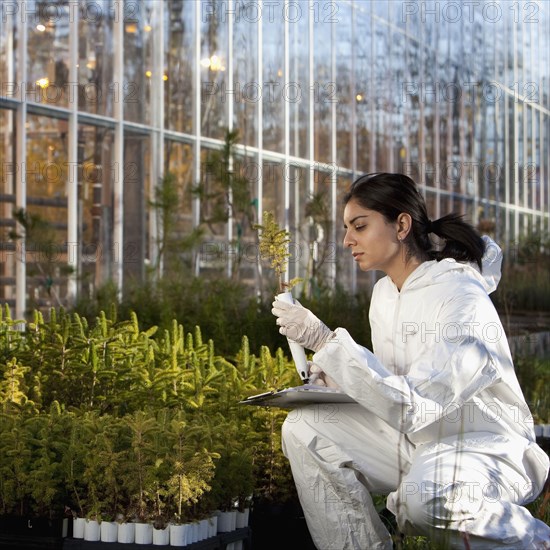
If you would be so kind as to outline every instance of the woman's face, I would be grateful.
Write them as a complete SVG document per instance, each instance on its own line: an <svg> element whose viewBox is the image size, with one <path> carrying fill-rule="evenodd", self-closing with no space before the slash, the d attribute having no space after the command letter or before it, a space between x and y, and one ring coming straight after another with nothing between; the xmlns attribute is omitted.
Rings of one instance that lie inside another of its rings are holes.
<svg viewBox="0 0 550 550"><path fill-rule="evenodd" d="M402 267L403 263L403 247L398 239L398 223L387 223L383 215L376 211L364 208L353 199L346 204L344 211L344 227L346 231L344 239L344 246L349 248L355 260L362 271L379 270L389 275Z"/></svg>

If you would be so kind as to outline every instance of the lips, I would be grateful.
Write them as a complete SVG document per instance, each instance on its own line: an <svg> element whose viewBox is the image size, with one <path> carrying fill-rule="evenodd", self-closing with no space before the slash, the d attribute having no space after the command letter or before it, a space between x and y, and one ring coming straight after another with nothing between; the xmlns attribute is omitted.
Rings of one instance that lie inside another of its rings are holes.
<svg viewBox="0 0 550 550"><path fill-rule="evenodd" d="M362 256L364 254L362 253L357 252L352 254L354 259L355 260L356 260Z"/></svg>

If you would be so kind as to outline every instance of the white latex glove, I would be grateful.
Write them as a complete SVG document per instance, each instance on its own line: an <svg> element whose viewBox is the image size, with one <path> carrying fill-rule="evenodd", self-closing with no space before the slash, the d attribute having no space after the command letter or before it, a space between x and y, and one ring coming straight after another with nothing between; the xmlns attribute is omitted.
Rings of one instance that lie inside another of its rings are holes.
<svg viewBox="0 0 550 550"><path fill-rule="evenodd" d="M309 384L338 389L340 389L337 383L318 366L312 362L308 362L308 368Z"/></svg>
<svg viewBox="0 0 550 550"><path fill-rule="evenodd" d="M327 339L333 335L332 331L314 315L311 311L304 307L298 302L291 304L275 299L273 306L272 312L277 318L277 323L280 327L279 332L291 340L315 352L319 351Z"/></svg>

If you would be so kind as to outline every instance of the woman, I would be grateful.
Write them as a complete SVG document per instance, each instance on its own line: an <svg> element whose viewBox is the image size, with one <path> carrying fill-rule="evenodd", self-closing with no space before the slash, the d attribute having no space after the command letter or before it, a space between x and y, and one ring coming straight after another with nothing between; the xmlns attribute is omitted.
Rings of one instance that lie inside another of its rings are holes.
<svg viewBox="0 0 550 550"><path fill-rule="evenodd" d="M306 406L289 415L283 426L283 449L290 462L311 536L319 550L392 549L391 538L372 505L371 493L388 494L387 507L396 516L401 532L428 536L439 547L482 549L523 549L550 548L550 528L522 507L541 492L548 472L549 458L535 443L533 423L515 374L503 327L487 293L494 291L500 277L501 250L454 214L430 222L422 196L411 179L401 174L378 173L358 178L345 198L344 225L346 230L344 242L362 271L379 270L387 274L374 287L369 315L372 331L373 353L355 343L343 327L331 332L312 312L301 306L274 301L273 308L281 333L314 351L313 367L329 385L336 384L358 403L339 405L335 414L326 414L317 406ZM445 246L438 252L432 245L430 234L438 235Z"/></svg>

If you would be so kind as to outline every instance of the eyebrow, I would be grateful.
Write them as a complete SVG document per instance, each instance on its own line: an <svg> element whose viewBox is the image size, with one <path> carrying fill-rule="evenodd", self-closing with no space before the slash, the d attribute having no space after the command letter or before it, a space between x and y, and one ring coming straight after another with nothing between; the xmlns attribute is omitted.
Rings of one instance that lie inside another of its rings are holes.
<svg viewBox="0 0 550 550"><path fill-rule="evenodd" d="M352 224L359 219L362 218L368 217L368 215L359 215L350 220L349 222L350 226ZM347 228L347 226L344 222L344 228Z"/></svg>

